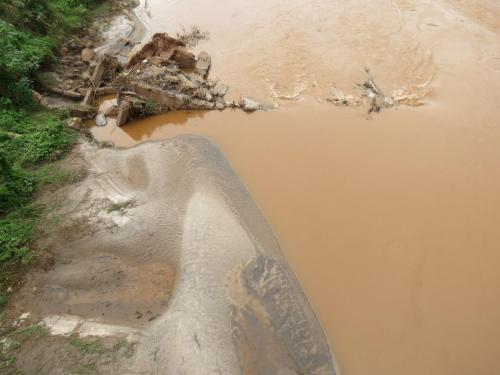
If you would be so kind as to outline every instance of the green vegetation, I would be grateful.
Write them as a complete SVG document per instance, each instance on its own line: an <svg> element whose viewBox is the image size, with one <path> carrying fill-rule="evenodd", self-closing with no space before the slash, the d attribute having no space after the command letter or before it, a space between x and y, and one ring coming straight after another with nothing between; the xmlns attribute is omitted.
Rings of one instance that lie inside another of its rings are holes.
<svg viewBox="0 0 500 375"><path fill-rule="evenodd" d="M32 203L33 194L42 186L49 184L56 184L68 177L67 173L52 169L50 163L65 154L71 147L77 137L77 133L64 126L65 114L42 110L32 99L32 88L36 83L36 78L42 68L55 60L54 51L63 38L82 27L103 0L0 0L0 306L6 302L5 292L17 271L34 257L30 252L30 244L41 210Z"/></svg>
<svg viewBox="0 0 500 375"><path fill-rule="evenodd" d="M4 337L0 343L0 369L9 369L16 363L16 352L18 351L22 344L29 340L36 340L48 334L48 331L46 327L37 324L12 330L3 333L3 326L1 332Z"/></svg>

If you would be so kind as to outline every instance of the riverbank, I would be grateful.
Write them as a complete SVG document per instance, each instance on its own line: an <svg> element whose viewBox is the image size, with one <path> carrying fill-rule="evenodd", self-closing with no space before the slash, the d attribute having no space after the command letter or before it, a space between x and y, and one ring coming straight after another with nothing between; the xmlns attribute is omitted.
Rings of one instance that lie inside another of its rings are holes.
<svg viewBox="0 0 500 375"><path fill-rule="evenodd" d="M65 156L79 137L78 133L66 126L69 111L60 108L41 105L42 96L36 91L45 92L46 88L43 82L50 70L57 70L69 46L82 35L87 34L91 28L97 33L96 25L102 24L123 9L131 5L129 1L99 1L89 0L77 3L70 1L49 0L40 2L35 6L26 1L16 2L4 1L0 8L0 202L0 307L6 303L8 295L16 289L19 277L28 266L36 262L39 255L33 245L41 218L46 214L46 209L35 202L37 198L45 189L52 189L81 177L82 171L60 169L61 164L53 162Z"/></svg>

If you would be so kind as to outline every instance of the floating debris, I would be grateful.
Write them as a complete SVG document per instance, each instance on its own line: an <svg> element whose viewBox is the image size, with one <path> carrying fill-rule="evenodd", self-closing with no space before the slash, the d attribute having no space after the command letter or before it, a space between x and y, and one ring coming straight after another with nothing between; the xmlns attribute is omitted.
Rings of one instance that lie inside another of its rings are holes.
<svg viewBox="0 0 500 375"><path fill-rule="evenodd" d="M365 68L368 78L361 84L357 85L361 90L361 94L357 96L351 94L347 94L341 89L335 86L332 88L332 92L330 96L326 98L327 101L339 106L359 107L366 104L368 107L368 114L374 113L378 113L383 109L389 108L402 104L412 106L418 106L423 105L421 100L428 92L427 88L431 79L419 86L421 92L408 94L402 89L394 90L390 96L385 94L376 83L368 68Z"/></svg>

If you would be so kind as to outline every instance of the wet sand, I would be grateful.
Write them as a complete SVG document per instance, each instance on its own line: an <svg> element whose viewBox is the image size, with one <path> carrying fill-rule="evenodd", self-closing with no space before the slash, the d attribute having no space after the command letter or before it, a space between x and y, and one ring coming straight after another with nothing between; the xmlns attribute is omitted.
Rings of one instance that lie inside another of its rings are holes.
<svg viewBox="0 0 500 375"><path fill-rule="evenodd" d="M214 69L211 75L230 85L233 98L243 94L280 105L277 110L248 115L240 112L198 112L166 114L117 128L110 126L93 130L98 139L114 141L118 147L129 147L151 139L164 139L180 134L204 134L216 141L245 183L272 226L291 265L299 279L330 338L342 375L472 374L491 375L499 373L500 303L498 299L500 280L500 195L500 98L500 7L496 1L275 1L221 1L214 5L200 0L187 2L148 0L149 12L144 11L150 32L165 31L175 34L180 25L195 25L210 32L211 38L197 47L212 54ZM398 89L422 98L422 107L401 106L368 116L365 108L340 108L326 102L334 86L352 94L365 77L364 67L369 67L378 84L388 93Z"/></svg>

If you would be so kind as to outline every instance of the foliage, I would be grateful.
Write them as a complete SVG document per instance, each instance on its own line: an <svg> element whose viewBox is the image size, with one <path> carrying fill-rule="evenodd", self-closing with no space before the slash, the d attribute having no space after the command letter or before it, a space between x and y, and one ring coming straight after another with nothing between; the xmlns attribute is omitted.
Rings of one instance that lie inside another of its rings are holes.
<svg viewBox="0 0 500 375"><path fill-rule="evenodd" d="M24 208L25 209L19 209L0 219L0 263L1 263L15 259L22 260L27 256L29 252L26 245L30 240L32 235L33 229L37 215L36 210Z"/></svg>
<svg viewBox="0 0 500 375"><path fill-rule="evenodd" d="M30 89L33 73L39 69L42 63L52 57L52 50L54 46L54 40L49 36L35 36L29 33L17 29L11 24L0 19L0 82L2 85L3 95L14 99L19 102L25 103L29 103L31 95Z"/></svg>
<svg viewBox="0 0 500 375"><path fill-rule="evenodd" d="M35 33L53 35L61 35L75 29L83 26L86 16L93 7L101 1L95 0L2 0L0 3L0 14L3 19L21 29L27 29Z"/></svg>
<svg viewBox="0 0 500 375"><path fill-rule="evenodd" d="M16 361L16 352L18 351L22 344L29 340L37 340L48 334L48 329L44 326L38 324L30 326L17 328L9 332L2 332L3 334L7 333L4 338L0 342L0 369L6 370L9 369L13 370L8 374L16 374L20 372L12 369Z"/></svg>
<svg viewBox="0 0 500 375"><path fill-rule="evenodd" d="M34 208L31 201L33 195L41 186L55 184L69 177L67 173L54 170L47 163L59 158L67 152L77 137L77 133L63 125L65 120L63 115L54 112L42 111L33 101L31 92L34 83L40 75L40 69L54 60L54 51L61 40L82 27L96 10L96 6L106 0L0 0L0 306L5 303L5 291L8 285L12 285L13 276L17 269L28 263L32 258L29 248L40 211Z"/></svg>

